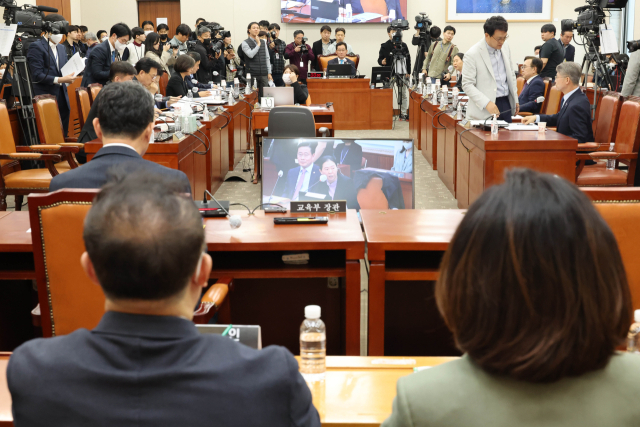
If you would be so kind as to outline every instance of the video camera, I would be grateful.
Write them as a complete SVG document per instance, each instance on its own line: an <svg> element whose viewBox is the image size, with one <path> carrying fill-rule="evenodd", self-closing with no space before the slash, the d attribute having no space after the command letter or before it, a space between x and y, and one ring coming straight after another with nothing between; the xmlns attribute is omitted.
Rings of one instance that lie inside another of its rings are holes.
<svg viewBox="0 0 640 427"><path fill-rule="evenodd" d="M391 22L390 27L396 32L392 38L392 42L394 46L394 49L398 48L399 50L402 46L402 30L409 30L409 22L406 20L398 19Z"/></svg>
<svg viewBox="0 0 640 427"><path fill-rule="evenodd" d="M207 49L209 53L217 54L221 51L224 46L224 43L222 39L214 41L212 40Z"/></svg>
<svg viewBox="0 0 640 427"><path fill-rule="evenodd" d="M609 6L609 0L587 0L587 5L579 7L574 10L579 13L577 20L565 19L561 21L561 27L562 31L571 31L576 30L578 34L593 37L599 34L599 28L600 24L604 24L606 16L603 10ZM599 46L599 37L597 41L597 46Z"/></svg>
<svg viewBox="0 0 640 427"><path fill-rule="evenodd" d="M416 24L413 29L420 30L420 34L425 34L429 32L432 22L426 13L420 12L418 16L415 17Z"/></svg>
<svg viewBox="0 0 640 427"><path fill-rule="evenodd" d="M634 52L640 48L640 40L633 40L627 42L627 48L629 52L630 53Z"/></svg>

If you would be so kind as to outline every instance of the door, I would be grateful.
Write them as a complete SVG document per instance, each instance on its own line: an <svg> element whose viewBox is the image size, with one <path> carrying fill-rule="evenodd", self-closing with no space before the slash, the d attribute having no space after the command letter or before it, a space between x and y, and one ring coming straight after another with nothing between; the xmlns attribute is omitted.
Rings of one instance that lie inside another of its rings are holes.
<svg viewBox="0 0 640 427"><path fill-rule="evenodd" d="M36 6L45 6L52 7L58 9L57 14L62 15L66 21L68 21L71 25L71 13L70 0L36 0ZM48 15L53 12L45 12L45 15Z"/></svg>
<svg viewBox="0 0 640 427"><path fill-rule="evenodd" d="M167 18L167 24L169 27L169 38L172 38L175 34L176 27L181 24L180 1L178 0L162 0L158 1L154 0L138 0L138 13L139 25L146 20L152 21L157 29L157 18Z"/></svg>

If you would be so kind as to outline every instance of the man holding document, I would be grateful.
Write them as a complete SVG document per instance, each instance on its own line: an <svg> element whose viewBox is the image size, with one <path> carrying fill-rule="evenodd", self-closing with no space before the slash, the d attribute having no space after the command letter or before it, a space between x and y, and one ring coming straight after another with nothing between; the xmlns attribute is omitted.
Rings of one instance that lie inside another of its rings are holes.
<svg viewBox="0 0 640 427"><path fill-rule="evenodd" d="M70 108L67 86L75 80L78 73L84 69L84 62L77 54L70 60L75 62L76 57L80 60L81 64L75 66L65 67L68 63L66 50L60 43L63 34L46 32L43 38L31 44L27 55L27 59L33 83L33 95L42 95L49 94L56 97L63 129L63 135L67 136L69 124Z"/></svg>

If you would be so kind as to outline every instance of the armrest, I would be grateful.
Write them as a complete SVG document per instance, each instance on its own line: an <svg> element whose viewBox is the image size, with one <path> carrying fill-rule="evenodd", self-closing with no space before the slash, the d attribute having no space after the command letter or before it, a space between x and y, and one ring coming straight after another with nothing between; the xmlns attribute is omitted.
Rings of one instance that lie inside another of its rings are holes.
<svg viewBox="0 0 640 427"><path fill-rule="evenodd" d="M40 151L45 152L58 151L62 148L61 147L60 145L48 145L36 144L38 145L26 146L16 146L16 151L19 152L32 152L36 151L36 152Z"/></svg>
<svg viewBox="0 0 640 427"><path fill-rule="evenodd" d="M61 161L61 156L57 154L52 154L30 153L11 153L7 154L0 154L0 160L39 160L57 162Z"/></svg>
<svg viewBox="0 0 640 427"><path fill-rule="evenodd" d="M68 137L63 140L67 143L76 143L78 141L78 137Z"/></svg>
<svg viewBox="0 0 640 427"><path fill-rule="evenodd" d="M528 116L532 116L534 114L530 112L520 112L517 114L524 117Z"/></svg>
<svg viewBox="0 0 640 427"><path fill-rule="evenodd" d="M596 160L613 159L635 159L638 157L638 153L620 153L609 151L600 151L602 152L582 153L577 153L576 155L577 159L582 160L587 160L592 159Z"/></svg>
<svg viewBox="0 0 640 427"><path fill-rule="evenodd" d="M68 144L67 142L63 143L57 144L64 147L77 147L82 148L84 147L84 143L73 142L69 142Z"/></svg>
<svg viewBox="0 0 640 427"><path fill-rule="evenodd" d="M603 144L595 142L588 142L586 143L578 144L578 151L608 151L609 147L609 144Z"/></svg>
<svg viewBox="0 0 640 427"><path fill-rule="evenodd" d="M217 282L209 288L201 300L201 304L194 313L194 322L200 324L208 323L218 309L219 309L228 293L229 289L232 284L233 279L229 277L225 277L223 278L219 278Z"/></svg>

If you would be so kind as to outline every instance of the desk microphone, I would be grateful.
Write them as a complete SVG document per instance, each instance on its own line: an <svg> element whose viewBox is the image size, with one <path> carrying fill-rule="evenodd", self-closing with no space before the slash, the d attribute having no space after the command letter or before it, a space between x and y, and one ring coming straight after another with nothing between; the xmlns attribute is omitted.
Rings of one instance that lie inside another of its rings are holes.
<svg viewBox="0 0 640 427"><path fill-rule="evenodd" d="M526 103L520 106L520 107L531 104L540 103L544 102L545 98L544 96L539 96L534 100ZM486 118L482 126L483 130L491 130L491 126L486 124L487 120L492 118L493 116L494 115L490 115L490 116ZM499 116L504 113L512 110L510 109L508 110L502 111L497 115Z"/></svg>
<svg viewBox="0 0 640 427"><path fill-rule="evenodd" d="M229 220L229 224L232 229L236 229L241 227L242 223L241 217L238 215L231 215L224 207L209 191L205 189L205 192L203 200L203 206L208 204L206 197L207 193L218 205L227 215L227 217Z"/></svg>
<svg viewBox="0 0 640 427"><path fill-rule="evenodd" d="M279 180L283 175L283 171L281 170L279 170L278 175L278 177L275 184L273 188L270 196L268 200L268 203L270 203L274 192L276 187Z"/></svg>
<svg viewBox="0 0 640 427"><path fill-rule="evenodd" d="M323 183L327 181L327 176L322 174L321 175L319 178L319 181L318 181L309 187L306 192L308 193L310 189L314 187L316 185L321 182L323 182Z"/></svg>

